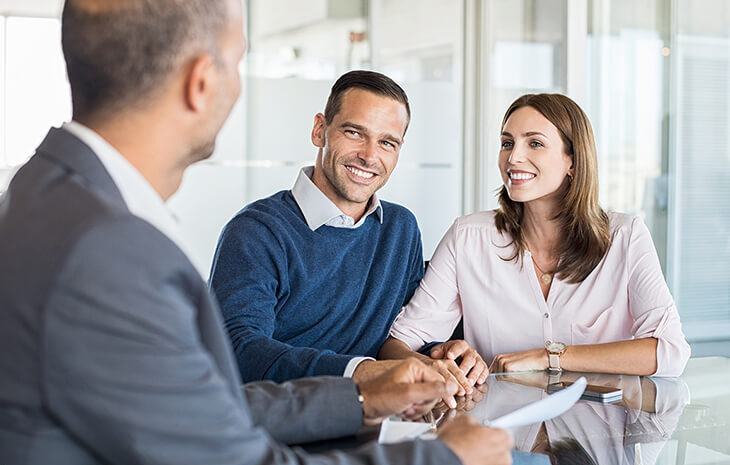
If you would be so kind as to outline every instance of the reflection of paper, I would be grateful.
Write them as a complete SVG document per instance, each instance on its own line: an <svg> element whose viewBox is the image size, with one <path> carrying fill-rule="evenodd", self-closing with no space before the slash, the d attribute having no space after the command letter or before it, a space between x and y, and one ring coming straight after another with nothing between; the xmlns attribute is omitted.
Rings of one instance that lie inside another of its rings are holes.
<svg viewBox="0 0 730 465"><path fill-rule="evenodd" d="M399 421L393 421L386 419L381 426L378 442L387 444L415 439L422 436L431 430L431 423Z"/></svg>
<svg viewBox="0 0 730 465"><path fill-rule="evenodd" d="M483 420L484 424L491 427L500 428L516 428L521 426L539 423L556 417L567 411L579 400L585 389L587 384L585 377L581 377L570 386L562 390L498 418L494 420Z"/></svg>

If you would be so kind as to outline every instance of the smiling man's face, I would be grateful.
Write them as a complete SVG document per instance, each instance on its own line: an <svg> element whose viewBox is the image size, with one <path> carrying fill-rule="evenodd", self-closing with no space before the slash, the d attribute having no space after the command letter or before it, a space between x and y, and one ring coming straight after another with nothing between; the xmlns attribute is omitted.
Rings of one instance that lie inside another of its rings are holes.
<svg viewBox="0 0 730 465"><path fill-rule="evenodd" d="M315 165L313 182L342 212L358 220L364 213L373 194L385 184L395 167L408 123L406 106L396 100L354 87L343 94L340 110L327 125L323 114L316 115L312 135L312 142L320 148Z"/></svg>

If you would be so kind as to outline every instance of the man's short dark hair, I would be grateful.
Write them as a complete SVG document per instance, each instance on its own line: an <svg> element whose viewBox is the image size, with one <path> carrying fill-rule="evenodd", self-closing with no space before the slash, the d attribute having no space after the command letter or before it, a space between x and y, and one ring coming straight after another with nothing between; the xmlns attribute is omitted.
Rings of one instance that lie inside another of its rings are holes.
<svg viewBox="0 0 730 465"><path fill-rule="evenodd" d="M206 52L217 58L220 37L227 23L227 3L222 0L66 0L62 17L62 43L72 95L74 117L112 113L128 107L141 105L172 76L173 72L195 53Z"/></svg>
<svg viewBox="0 0 730 465"><path fill-rule="evenodd" d="M355 70L342 75L333 85L326 105L324 115L327 124L331 124L332 121L341 108L342 98L345 92L353 88L362 89L378 95L391 98L403 104L407 110L408 121L410 121L410 108L407 95L403 89L394 81L390 78L378 72L362 70Z"/></svg>

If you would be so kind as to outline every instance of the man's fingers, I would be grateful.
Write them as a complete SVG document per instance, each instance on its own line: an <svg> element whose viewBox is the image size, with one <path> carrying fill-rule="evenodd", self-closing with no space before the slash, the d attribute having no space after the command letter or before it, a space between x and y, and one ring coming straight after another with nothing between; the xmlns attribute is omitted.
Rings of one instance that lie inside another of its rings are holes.
<svg viewBox="0 0 730 465"><path fill-rule="evenodd" d="M402 395L402 404L407 406L407 409L412 409L416 412L426 412L432 409L438 400L442 400L451 408L455 408L456 402L453 395L456 390L456 384L452 381L448 382L438 381L413 384L401 384L396 391Z"/></svg>
<svg viewBox="0 0 730 465"><path fill-rule="evenodd" d="M413 384L408 384L404 385L400 392L404 392L407 400L409 404L419 404L433 401L434 403L445 395L449 395L446 383L440 382L428 382Z"/></svg>
<svg viewBox="0 0 730 465"><path fill-rule="evenodd" d="M416 381L421 382L430 382L447 381L448 377L444 378L442 373L439 373L439 370L435 369L424 364L414 360L409 367L409 369L414 370L416 375L415 377Z"/></svg>

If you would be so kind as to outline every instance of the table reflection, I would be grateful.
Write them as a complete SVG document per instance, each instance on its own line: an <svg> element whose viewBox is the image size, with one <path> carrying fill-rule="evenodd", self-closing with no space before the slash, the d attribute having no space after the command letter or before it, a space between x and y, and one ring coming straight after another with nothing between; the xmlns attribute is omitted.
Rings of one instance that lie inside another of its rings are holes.
<svg viewBox="0 0 730 465"><path fill-rule="evenodd" d="M618 403L605 404L594 401L582 400L561 416L545 422L513 429L515 448L521 451L548 455L553 464L598 464L603 465L656 464L667 441L676 429L685 406L689 403L689 389L682 379L574 373L563 372L558 378L545 372L525 373L490 376L487 382L471 396L460 398L458 409L480 419L494 419L548 395L547 386L552 383L574 381L584 375L589 384L623 389L623 399ZM443 407L438 411L448 417L456 412L445 412Z"/></svg>

